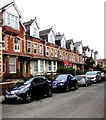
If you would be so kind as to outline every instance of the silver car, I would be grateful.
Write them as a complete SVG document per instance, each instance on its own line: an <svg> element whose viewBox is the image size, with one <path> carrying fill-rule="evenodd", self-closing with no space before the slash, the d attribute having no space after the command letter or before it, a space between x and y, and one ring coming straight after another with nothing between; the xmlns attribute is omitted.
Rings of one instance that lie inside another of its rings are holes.
<svg viewBox="0 0 106 120"><path fill-rule="evenodd" d="M77 79L79 87L80 86L86 86L87 88L87 86L92 84L92 81L91 80L86 78L86 75L76 75L75 78Z"/></svg>

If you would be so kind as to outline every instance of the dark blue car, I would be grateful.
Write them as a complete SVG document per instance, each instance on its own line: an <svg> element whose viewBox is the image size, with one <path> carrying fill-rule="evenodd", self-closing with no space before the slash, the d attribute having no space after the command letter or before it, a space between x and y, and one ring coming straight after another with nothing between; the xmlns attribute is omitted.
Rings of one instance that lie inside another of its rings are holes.
<svg viewBox="0 0 106 120"><path fill-rule="evenodd" d="M76 79L73 75L69 74L59 74L61 75L57 75L55 79L53 80L52 85L52 89L55 90L64 90L65 92L69 92L71 88L74 88L75 90L78 89L78 83Z"/></svg>

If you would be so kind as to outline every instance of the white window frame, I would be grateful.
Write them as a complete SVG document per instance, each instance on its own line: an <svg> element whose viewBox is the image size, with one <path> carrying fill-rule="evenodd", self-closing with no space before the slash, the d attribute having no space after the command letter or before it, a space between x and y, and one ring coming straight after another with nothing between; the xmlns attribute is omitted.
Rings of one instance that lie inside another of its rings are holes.
<svg viewBox="0 0 106 120"><path fill-rule="evenodd" d="M34 63L34 72L37 72L38 70L38 60L35 60Z"/></svg>
<svg viewBox="0 0 106 120"><path fill-rule="evenodd" d="M51 71L52 70L52 66L51 61L49 61L48 66L48 70Z"/></svg>
<svg viewBox="0 0 106 120"><path fill-rule="evenodd" d="M46 56L49 56L49 47L46 47Z"/></svg>
<svg viewBox="0 0 106 120"><path fill-rule="evenodd" d="M40 60L40 71L44 71L44 61L42 60Z"/></svg>
<svg viewBox="0 0 106 120"><path fill-rule="evenodd" d="M14 46L15 52L20 52L20 39L19 38L15 38L14 41Z"/></svg>
<svg viewBox="0 0 106 120"><path fill-rule="evenodd" d="M56 70L56 61L53 61L54 69L55 72Z"/></svg>
<svg viewBox="0 0 106 120"><path fill-rule="evenodd" d="M27 52L30 53L31 51L31 42L28 41L27 44ZM30 50L30 51L29 52L29 50Z"/></svg>
<svg viewBox="0 0 106 120"><path fill-rule="evenodd" d="M40 48L40 53L42 56L43 50L43 45L40 45L39 50Z"/></svg>
<svg viewBox="0 0 106 120"><path fill-rule="evenodd" d="M33 36L36 37L37 35L37 30L34 26L33 28Z"/></svg>
<svg viewBox="0 0 106 120"><path fill-rule="evenodd" d="M38 44L34 43L34 52L36 55L37 51L37 45ZM36 49L36 53L35 51Z"/></svg>
<svg viewBox="0 0 106 120"><path fill-rule="evenodd" d="M14 57L9 57L9 68L10 73L16 73L16 58ZM10 70L11 66L14 66L14 71L12 71ZM12 61L11 63L10 61L11 59L13 59L14 59L14 63L13 60Z"/></svg>
<svg viewBox="0 0 106 120"><path fill-rule="evenodd" d="M6 50L5 49L6 41L6 36L4 35L2 35L2 49ZM4 45L4 46L3 47L3 45Z"/></svg>
<svg viewBox="0 0 106 120"><path fill-rule="evenodd" d="M19 18L18 17L11 14L7 12L7 25L15 29L19 30Z"/></svg>

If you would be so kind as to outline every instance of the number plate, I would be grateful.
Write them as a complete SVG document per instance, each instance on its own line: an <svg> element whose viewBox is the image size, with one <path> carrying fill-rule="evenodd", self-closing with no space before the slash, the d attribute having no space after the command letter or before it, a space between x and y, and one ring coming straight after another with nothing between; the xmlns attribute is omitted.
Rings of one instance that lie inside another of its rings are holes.
<svg viewBox="0 0 106 120"><path fill-rule="evenodd" d="M53 88L57 88L57 86L52 86Z"/></svg>
<svg viewBox="0 0 106 120"><path fill-rule="evenodd" d="M4 97L9 98L14 98L16 96L12 95L7 95Z"/></svg>

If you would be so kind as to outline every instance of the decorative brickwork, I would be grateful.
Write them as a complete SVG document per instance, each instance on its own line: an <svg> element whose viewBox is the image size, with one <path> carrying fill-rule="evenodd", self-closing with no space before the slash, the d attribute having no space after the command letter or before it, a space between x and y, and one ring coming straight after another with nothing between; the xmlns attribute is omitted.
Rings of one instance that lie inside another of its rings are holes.
<svg viewBox="0 0 106 120"><path fill-rule="evenodd" d="M0 27L0 81L2 81L2 72L3 74L2 67L2 43L1 45L2 41L2 27Z"/></svg>

